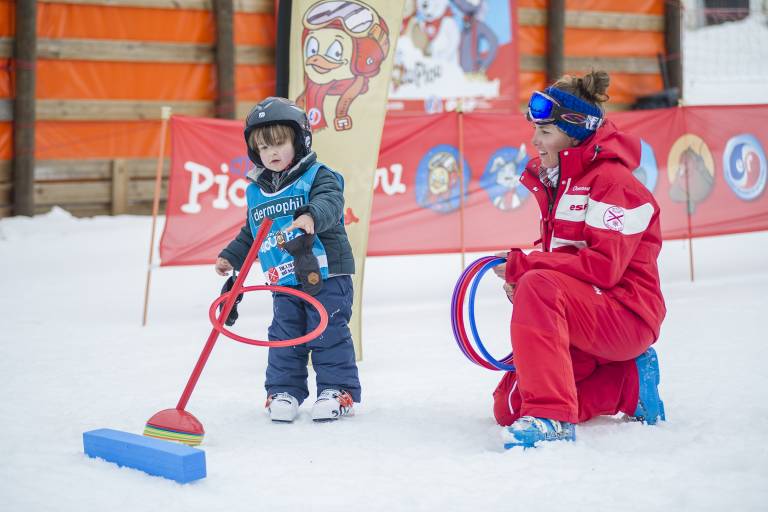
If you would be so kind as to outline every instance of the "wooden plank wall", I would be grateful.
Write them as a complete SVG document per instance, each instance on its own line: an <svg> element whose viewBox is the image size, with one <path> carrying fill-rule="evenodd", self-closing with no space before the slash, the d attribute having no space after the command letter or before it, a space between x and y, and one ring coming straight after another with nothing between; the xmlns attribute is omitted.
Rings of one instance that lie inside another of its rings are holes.
<svg viewBox="0 0 768 512"><path fill-rule="evenodd" d="M665 53L664 36L664 10L665 0L634 0L630 2L621 2L614 0L565 0L564 68L565 73L581 75L593 69L602 69L611 74L610 101L607 105L608 110L627 110L637 97L659 92L664 88L659 70L658 53ZM546 86L546 30L547 0L516 0L519 29L518 35L519 67L520 75L519 84L521 107L526 102L532 91Z"/></svg>
<svg viewBox="0 0 768 512"><path fill-rule="evenodd" d="M211 0L40 0L38 10L36 155L34 196L36 213L43 213L58 205L79 216L107 214L150 214L159 144L161 106L170 105L174 115L215 116L215 22ZM255 101L274 90L274 0L235 0L236 114L242 118ZM11 140L12 99L10 71L0 81L0 179L0 217L11 215L11 151L3 146ZM13 47L13 0L0 0L0 58L11 62ZM163 200L166 192L169 160L166 155L163 174Z"/></svg>
<svg viewBox="0 0 768 512"><path fill-rule="evenodd" d="M171 105L174 115L209 116L215 115L214 24L211 0L40 0L38 16L38 55L35 196L36 212L41 213L58 204L78 216L127 213L150 213L158 145L160 106ZM664 0L613 1L609 0L566 0L564 70L580 74L593 68L606 69L612 77L610 109L627 109L636 97L662 90L656 54L664 51ZM253 102L274 91L274 0L235 0L236 87L237 117L242 119ZM519 36L520 103L524 104L531 91L545 86L546 0L516 0ZM10 122L12 118L11 72L0 75L0 217L11 214ZM0 58L10 62L13 45L13 0L0 0ZM169 169L165 158L164 177Z"/></svg>

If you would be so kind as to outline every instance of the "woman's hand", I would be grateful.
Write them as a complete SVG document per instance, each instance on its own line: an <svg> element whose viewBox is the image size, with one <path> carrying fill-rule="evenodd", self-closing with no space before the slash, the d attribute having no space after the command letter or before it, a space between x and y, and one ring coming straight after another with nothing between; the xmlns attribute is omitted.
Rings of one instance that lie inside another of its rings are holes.
<svg viewBox="0 0 768 512"><path fill-rule="evenodd" d="M226 258L218 257L215 263L215 272L221 276L228 276L233 269L233 267L230 262Z"/></svg>
<svg viewBox="0 0 768 512"><path fill-rule="evenodd" d="M494 273L501 279L505 279L506 271L506 262L501 264L494 267L493 268ZM501 252L494 254L494 256L506 259L508 256L508 252Z"/></svg>
<svg viewBox="0 0 768 512"><path fill-rule="evenodd" d="M515 284L511 283L505 282L503 288L510 302L513 302L513 298L515 289ZM506 281L506 261L505 263L498 265L493 268L494 273L500 278ZM500 252L493 255L496 257L503 258L507 259L509 254L508 252Z"/></svg>

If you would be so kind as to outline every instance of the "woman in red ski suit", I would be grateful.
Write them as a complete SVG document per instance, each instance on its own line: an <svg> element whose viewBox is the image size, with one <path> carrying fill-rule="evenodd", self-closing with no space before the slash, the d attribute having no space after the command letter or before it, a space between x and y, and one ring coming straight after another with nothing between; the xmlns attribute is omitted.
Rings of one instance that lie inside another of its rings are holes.
<svg viewBox="0 0 768 512"><path fill-rule="evenodd" d="M609 80L605 72L593 72L582 78L564 77L542 93L534 92L527 113L535 128L533 143L540 156L530 161L520 181L530 191L541 209L541 250L525 254L518 248L502 254L508 261L495 269L514 305L511 323L511 335L516 372L507 372L494 393L494 413L498 424L509 427L504 430L505 447L532 446L539 441L575 438L575 424L603 414L612 415L620 411L651 423L664 418L663 404L658 397L658 362L651 346L657 338L666 310L659 284L657 260L662 244L658 206L653 196L631 173L639 164L641 150L640 139L618 131L614 124L603 119L602 103Z"/></svg>

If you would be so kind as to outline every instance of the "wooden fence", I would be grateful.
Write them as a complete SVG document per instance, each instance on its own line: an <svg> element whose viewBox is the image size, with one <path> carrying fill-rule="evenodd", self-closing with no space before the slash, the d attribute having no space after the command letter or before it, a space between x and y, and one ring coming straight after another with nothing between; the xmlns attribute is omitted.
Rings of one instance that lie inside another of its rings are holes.
<svg viewBox="0 0 768 512"><path fill-rule="evenodd" d="M121 159L57 160L37 160L35 170L34 199L36 213L43 213L58 205L79 216L131 214L151 214L157 159ZM10 207L11 200L10 161L1 161L0 166L0 204L8 205L0 208L0 216L7 216L11 214ZM166 157L164 162L162 189L162 199L164 200L167 188L169 161Z"/></svg>
<svg viewBox="0 0 768 512"><path fill-rule="evenodd" d="M649 12L619 12L602 9L611 3L606 0L574 0L566 2L563 69L568 72L584 72L597 67L609 71L617 92L609 105L613 109L627 109L637 96L658 92L662 86L656 53L664 53L664 0L644 0ZM38 148L34 171L34 211L41 214L57 204L78 216L108 214L143 214L151 211L157 155L151 156L155 147L146 142L142 150L133 155L71 155L50 158ZM184 42L72 37L44 37L38 29L37 58L48 65L73 66L77 63L210 64L215 61L215 44L211 42ZM170 105L174 114L209 117L215 115L215 97L169 100L150 98L129 99L109 97L59 98L54 94L38 95L35 104L37 126L42 123L149 122L146 129L159 137L160 106ZM520 92L520 102L524 102L532 90L543 87L546 81L546 0L518 0ZM39 4L153 10L166 13L170 10L211 10L216 0L42 0ZM274 61L274 41L261 44L235 44L235 62L237 66L270 68ZM12 215L12 156L7 149L0 154L0 217ZM0 84L0 145L12 140L9 135L13 113L12 92ZM235 13L261 13L272 16L275 0L234 0ZM10 20L5 20L6 32L0 19L0 58L12 62L14 36ZM589 49L589 37L602 41L620 37L624 48L642 45L642 51L632 51L627 55L608 44ZM236 97L236 117L242 119L254 101L253 97ZM168 162L166 158L163 183L163 199L167 184ZM274 83L255 84L267 93ZM581 3L588 9L579 10Z"/></svg>

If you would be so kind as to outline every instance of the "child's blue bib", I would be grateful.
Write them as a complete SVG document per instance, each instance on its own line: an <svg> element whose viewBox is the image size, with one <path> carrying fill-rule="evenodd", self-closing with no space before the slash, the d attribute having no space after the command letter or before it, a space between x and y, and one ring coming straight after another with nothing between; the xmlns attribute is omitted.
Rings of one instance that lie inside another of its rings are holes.
<svg viewBox="0 0 768 512"><path fill-rule="evenodd" d="M295 211L309 202L310 191L317 173L323 165L317 162L296 180L286 187L274 193L265 193L255 183L251 183L246 190L250 226L254 239L263 219L269 216L274 222L259 251L258 257L263 271L270 284L287 285L299 285L293 269L294 265L293 257L285 250L278 247L278 234L283 235L285 243L304 233L300 230L284 231L291 225ZM328 279L328 267L326 251L319 237L315 236L312 252L317 258L322 278ZM339 180L343 188L343 180L340 175L331 170Z"/></svg>

